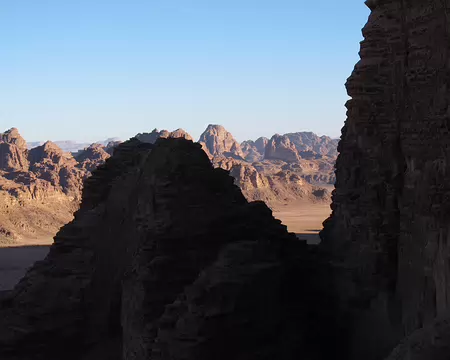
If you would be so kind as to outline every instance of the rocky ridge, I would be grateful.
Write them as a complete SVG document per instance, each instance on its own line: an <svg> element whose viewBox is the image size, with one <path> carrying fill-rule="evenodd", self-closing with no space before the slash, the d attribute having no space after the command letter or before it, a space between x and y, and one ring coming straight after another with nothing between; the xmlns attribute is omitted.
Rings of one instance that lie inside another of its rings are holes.
<svg viewBox="0 0 450 360"><path fill-rule="evenodd" d="M236 180L248 200L262 200L271 205L289 202L300 199L306 199L314 201L329 201L330 193L322 188L334 183L334 158L333 147L334 141L327 137L319 137L312 133L295 133L284 135L274 135L270 140L261 136L256 141L248 140L239 144L234 138L223 126L215 125L209 125L200 138L199 142L215 166L228 170ZM277 142L278 138L286 139L290 142L288 135L296 141L291 147L291 156L282 156L286 154L283 143ZM315 156L304 156L308 151ZM282 154L278 157L272 155L274 153ZM324 155L315 151L322 151Z"/></svg>
<svg viewBox="0 0 450 360"><path fill-rule="evenodd" d="M26 142L15 127L0 135L0 244L15 242L25 238L30 239L51 238L61 226L70 221L81 200L81 192L84 180L89 177L92 171L109 157L112 148L118 144L113 142L105 146L98 144L93 144L87 148L78 152L76 159L71 153L65 152L55 143L48 141L36 147L29 149Z"/></svg>
<svg viewBox="0 0 450 360"><path fill-rule="evenodd" d="M287 232L263 202L249 203L226 171L213 166L201 146L185 139L159 139L154 145L133 139L117 146L112 157L99 167L87 181L83 191L83 201L73 220L59 231L47 257L30 269L14 290L0 301L0 357L5 360L43 359L47 360L130 359L192 360L205 359L289 360L301 355L312 360L318 360L333 355L333 334L319 324L329 319L332 303L323 290L327 285L322 280L325 267L315 267L315 257L306 244ZM318 338L329 343L329 347L319 346ZM293 281L302 288L301 292L293 285Z"/></svg>
<svg viewBox="0 0 450 360"><path fill-rule="evenodd" d="M93 144L72 154L64 151L55 143L49 141L29 150L26 142L20 135L17 129L11 129L1 135L0 150L0 195L5 199L0 210L0 243L25 238L42 238L52 236L60 226L70 220L80 201L83 182L91 175L92 171L105 162L110 156L113 150L120 142L116 141L109 142L105 145L98 143ZM270 140L265 138L245 142L241 145L222 126L210 125L202 136L202 144L213 164L230 172L248 200L263 200L270 206L299 199L306 199L310 201L329 201L329 193L320 191L321 184L333 184L333 162L327 157L311 160L306 160L299 157L297 162L291 163L281 160L272 160L264 159L264 151ZM136 138L143 142L153 143L160 138L175 138L182 137L192 141L191 136L182 129L171 131L155 129L151 132L138 134ZM249 162L252 152L256 161Z"/></svg>

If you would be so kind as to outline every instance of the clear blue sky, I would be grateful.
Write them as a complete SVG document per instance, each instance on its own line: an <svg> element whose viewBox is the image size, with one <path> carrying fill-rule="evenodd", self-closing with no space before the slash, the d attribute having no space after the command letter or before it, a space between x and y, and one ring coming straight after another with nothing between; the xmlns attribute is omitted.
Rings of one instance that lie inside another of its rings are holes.
<svg viewBox="0 0 450 360"><path fill-rule="evenodd" d="M309 130L338 137L345 118L344 102L348 99L344 84L358 59L359 43L362 39L361 31L369 12L362 0L122 0L12 0L0 2L0 132L15 125L27 140L64 140L93 141L115 136L125 139L139 132L150 131L155 127L172 130L181 126L197 138L209 122L222 124L240 140L281 133Z"/></svg>

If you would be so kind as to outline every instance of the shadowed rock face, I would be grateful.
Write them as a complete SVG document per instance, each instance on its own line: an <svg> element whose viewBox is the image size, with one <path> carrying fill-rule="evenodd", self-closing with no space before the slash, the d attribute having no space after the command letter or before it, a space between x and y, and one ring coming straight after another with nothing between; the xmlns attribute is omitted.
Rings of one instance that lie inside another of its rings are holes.
<svg viewBox="0 0 450 360"><path fill-rule="evenodd" d="M137 139L143 142L151 143L155 143L157 139L162 138L184 138L188 140L193 140L192 136L182 129L177 129L171 132L167 130L163 130L159 131L155 129L150 133L141 133L137 135L136 136Z"/></svg>
<svg viewBox="0 0 450 360"><path fill-rule="evenodd" d="M330 252L335 267L336 281L340 286L342 312L351 326L350 351L349 359L383 359L402 337L423 326L431 326L436 316L443 316L448 312L450 303L450 265L448 256L450 229L449 195L450 191L449 150L450 140L448 102L448 19L445 15L450 2L433 0L421 1L380 0L366 2L372 11L363 32L364 40L361 44L361 57L346 85L350 99L347 103L347 116L338 150L336 187L332 205L333 213L322 232L323 244ZM410 354L420 353L420 346L409 352L398 353L390 359L441 359L441 357L419 357Z"/></svg>
<svg viewBox="0 0 450 360"><path fill-rule="evenodd" d="M82 204L74 219L58 233L47 257L32 268L7 298L0 303L0 356L1 360L55 359L159 359L163 360L296 359L299 353L309 359L319 360L332 346L325 348L318 345L318 341L331 341L336 337L320 325L329 320L332 307L321 286L327 287L314 265L314 255L307 252L307 245L286 231L286 227L272 217L271 211L261 202L248 203L227 172L213 167L200 145L184 139L159 139L154 145L133 139L116 147L113 156L95 171L84 186Z"/></svg>

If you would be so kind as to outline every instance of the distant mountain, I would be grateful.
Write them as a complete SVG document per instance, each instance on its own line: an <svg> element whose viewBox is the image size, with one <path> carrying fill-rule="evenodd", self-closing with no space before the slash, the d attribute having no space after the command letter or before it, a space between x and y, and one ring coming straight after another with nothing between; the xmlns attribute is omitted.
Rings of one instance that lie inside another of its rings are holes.
<svg viewBox="0 0 450 360"><path fill-rule="evenodd" d="M53 143L57 145L62 151L66 152L75 153L88 147L92 144L90 143L82 143L70 140L65 140L61 141L54 141ZM116 137L112 138L108 138L108 139L95 142L96 143L105 146L110 142L114 142L121 141L119 138ZM35 142L28 142L27 148L31 149L35 147L43 145L46 142L39 142L33 141Z"/></svg>
<svg viewBox="0 0 450 360"><path fill-rule="evenodd" d="M202 145L203 149L211 159L218 156L224 156L229 157L240 160L244 160L244 154L239 143L236 140L231 133L226 130L223 126L210 124L206 129L201 135L198 142Z"/></svg>
<svg viewBox="0 0 450 360"><path fill-rule="evenodd" d="M135 136L140 141L153 144L159 138L177 138L182 137L193 141L193 137L184 130L180 128L170 132L167 130L162 130L160 131L155 128L149 133L140 133Z"/></svg>
<svg viewBox="0 0 450 360"><path fill-rule="evenodd" d="M84 180L91 176L91 172L106 161L120 142L117 138L110 138L91 144L72 141L40 142L27 143L20 135L17 129L13 128L0 134L0 241L23 237L35 237L53 234L59 227L72 218L73 213L78 207ZM335 180L334 169L338 140L308 132L289 133L282 135L276 134L269 139L262 137L240 143L222 125L210 124L199 138L199 142L214 166L228 170L248 200L264 200L269 206L281 203L285 203L298 199L307 199L313 201L328 201L331 195L322 186L333 184ZM158 138L181 137L194 141L192 137L182 128L172 131L155 129L148 133L139 133L134 137L141 142L154 143Z"/></svg>

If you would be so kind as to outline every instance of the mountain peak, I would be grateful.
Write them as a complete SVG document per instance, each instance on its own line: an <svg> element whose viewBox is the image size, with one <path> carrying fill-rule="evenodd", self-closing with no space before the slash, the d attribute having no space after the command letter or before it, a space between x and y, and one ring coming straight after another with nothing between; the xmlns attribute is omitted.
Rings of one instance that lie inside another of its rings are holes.
<svg viewBox="0 0 450 360"><path fill-rule="evenodd" d="M199 141L206 153L211 157L215 157L224 155L226 156L243 159L244 157L240 144L236 140L231 133L226 130L222 125L213 124L209 124L204 132L200 135Z"/></svg>

